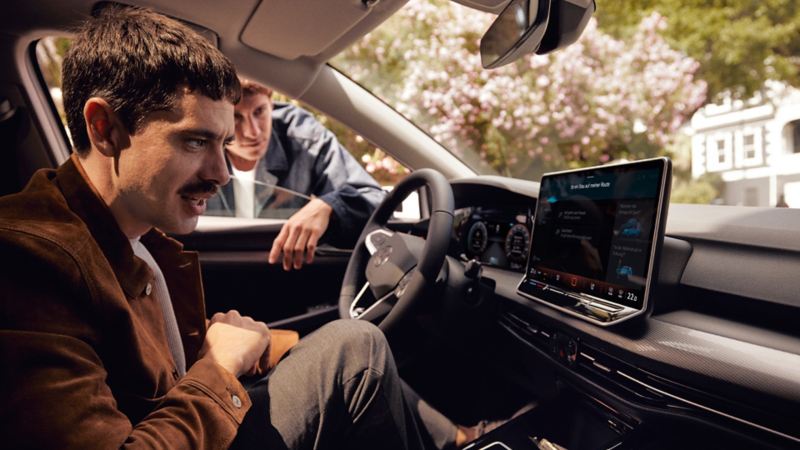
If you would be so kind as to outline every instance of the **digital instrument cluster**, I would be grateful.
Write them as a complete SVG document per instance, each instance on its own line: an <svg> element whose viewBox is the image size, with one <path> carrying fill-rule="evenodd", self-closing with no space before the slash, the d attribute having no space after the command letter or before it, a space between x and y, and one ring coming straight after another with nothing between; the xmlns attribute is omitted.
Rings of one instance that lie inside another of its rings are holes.
<svg viewBox="0 0 800 450"><path fill-rule="evenodd" d="M454 229L454 237L458 244L458 252L469 259L476 259L484 264L496 267L509 269L522 272L525 268L530 242L530 228L531 224L529 212L525 209L515 210L502 210L485 207L468 207L455 210Z"/></svg>

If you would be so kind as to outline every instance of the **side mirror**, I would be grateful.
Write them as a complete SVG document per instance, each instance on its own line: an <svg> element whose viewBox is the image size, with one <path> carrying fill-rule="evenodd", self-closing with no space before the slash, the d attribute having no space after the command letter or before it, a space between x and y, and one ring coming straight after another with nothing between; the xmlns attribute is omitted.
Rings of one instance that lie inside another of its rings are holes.
<svg viewBox="0 0 800 450"><path fill-rule="evenodd" d="M529 53L545 54L573 43L579 38L596 8L594 0L511 0L482 37L480 45L482 65L488 69L496 68L510 63Z"/></svg>

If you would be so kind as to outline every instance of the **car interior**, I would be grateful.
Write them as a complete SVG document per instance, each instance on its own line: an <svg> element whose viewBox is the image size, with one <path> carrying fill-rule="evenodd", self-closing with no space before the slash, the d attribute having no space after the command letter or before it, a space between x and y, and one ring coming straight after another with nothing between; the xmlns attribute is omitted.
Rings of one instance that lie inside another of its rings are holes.
<svg viewBox="0 0 800 450"><path fill-rule="evenodd" d="M208 314L235 309L275 328L291 328L304 335L335 319L371 320L385 330L403 378L434 406L456 422L469 425L485 419L509 418L523 405L537 405L466 447L476 449L553 449L800 448L800 269L800 214L790 209L669 203L670 162L664 158L549 174L539 181L480 174L382 100L327 62L403 8L407 0L240 0L234 2L139 0L124 3L148 7L187 23L217 44L242 74L333 117L385 151L411 170L374 213L353 250L321 245L312 264L288 273L265 258L284 220L204 217L193 234L174 237L200 254ZM70 156L69 139L36 61L36 43L48 36L69 36L74 25L108 3L89 0L13 1L0 20L0 130L4 162L0 167L0 195L18 192L37 169L56 167ZM483 65L491 67L535 51L557 51L577 39L596 5L590 0L532 1L547 10L525 25L527 31L488 58ZM501 17L506 9L523 2L515 0L453 0L461 5ZM586 242L617 258L613 266L614 283L594 284L599 258ZM408 195L418 195L419 219L392 215Z"/></svg>

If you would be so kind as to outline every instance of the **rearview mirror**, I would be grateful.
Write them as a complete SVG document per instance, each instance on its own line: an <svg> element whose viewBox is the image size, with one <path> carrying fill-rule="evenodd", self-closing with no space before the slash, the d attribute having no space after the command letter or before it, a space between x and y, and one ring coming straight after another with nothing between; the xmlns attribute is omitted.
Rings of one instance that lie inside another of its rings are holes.
<svg viewBox="0 0 800 450"><path fill-rule="evenodd" d="M596 8L594 0L540 0L511 0L482 37L480 45L482 65L488 69L496 68L510 63L529 53L545 54L573 43L579 38Z"/></svg>
<svg viewBox="0 0 800 450"><path fill-rule="evenodd" d="M480 44L481 60L483 67L488 69L500 67L514 61L523 55L537 51L547 28L550 5L550 0L512 0L497 17L482 38Z"/></svg>
<svg viewBox="0 0 800 450"><path fill-rule="evenodd" d="M536 52L538 54L546 54L558 49L563 48L575 42L580 36L584 30L596 9L595 0L556 0L551 8L548 23L547 29Z"/></svg>

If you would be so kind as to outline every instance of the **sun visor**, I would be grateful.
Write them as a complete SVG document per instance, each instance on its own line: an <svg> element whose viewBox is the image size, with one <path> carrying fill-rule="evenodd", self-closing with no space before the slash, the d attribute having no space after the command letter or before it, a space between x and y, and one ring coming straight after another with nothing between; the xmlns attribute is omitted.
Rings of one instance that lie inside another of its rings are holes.
<svg viewBox="0 0 800 450"><path fill-rule="evenodd" d="M243 30L240 41L257 50L288 60L293 60L304 56L329 55L349 45L364 34L381 23L404 4L406 0L267 0L261 2Z"/></svg>

